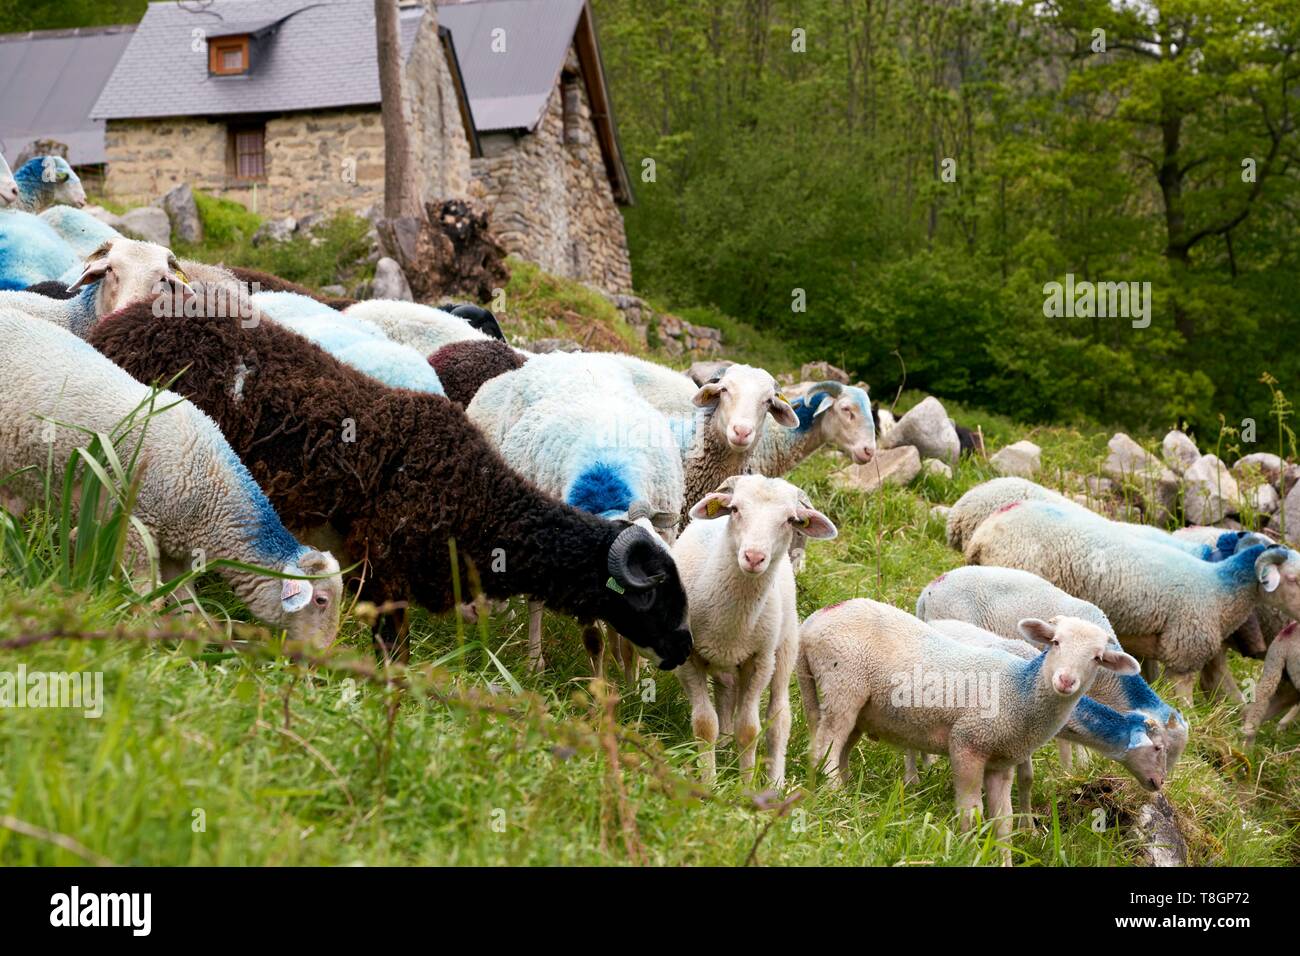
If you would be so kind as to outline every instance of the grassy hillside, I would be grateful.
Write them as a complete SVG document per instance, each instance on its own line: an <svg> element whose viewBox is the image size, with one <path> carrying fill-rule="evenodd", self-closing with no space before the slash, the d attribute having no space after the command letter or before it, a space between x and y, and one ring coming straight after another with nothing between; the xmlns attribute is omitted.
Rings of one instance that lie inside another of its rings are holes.
<svg viewBox="0 0 1300 956"><path fill-rule="evenodd" d="M130 611L113 587L88 595L47 584L31 591L0 575L0 670L103 672L107 699L100 719L52 709L9 709L0 724L0 865L111 862L126 864L713 864L958 865L997 862L997 849L987 825L965 836L955 833L950 775L945 762L926 770L921 788L901 788L902 754L865 741L853 756L853 784L840 793L805 790L807 735L796 688L788 801L739 778L732 749L720 752L720 788L707 794L694 785L689 708L674 677L644 670L639 685L593 685L576 626L554 614L546 616L547 673L530 676L525 667L526 613L521 600L477 627L415 612L411 672L376 673L362 606L349 613L336 657L311 667L282 652L259 628L229 622L222 634L204 630L199 619ZM834 488L829 477L848 460L822 450L791 476L841 528L838 540L812 543L798 594L801 617L830 602L863 595L910 608L928 580L959 563L929 511L993 474L983 463L963 462L951 481L932 477L870 497ZM1239 715L1231 707L1200 705L1191 713L1192 743L1167 789L1196 863L1294 865L1300 806L1295 733L1266 726L1251 757L1239 752ZM1045 865L1126 865L1137 858L1128 822L1146 797L1118 766L1099 759L1067 775L1049 747L1038 754L1033 798L1040 826L1011 840L1017 863ZM622 337L611 309L587 290L516 265L504 317L511 334L565 334L549 325L574 312ZM1044 448L1045 473L1092 471L1103 456L1106 432L1040 427L1030 437ZM726 320L728 357L764 362L776 372L793 370L798 360L775 341ZM1025 436L1028 429L973 409L952 408L959 421L982 425L992 448ZM222 584L206 579L200 590L209 614L219 621L244 616ZM1239 679L1258 671L1258 662L1237 661Z"/></svg>

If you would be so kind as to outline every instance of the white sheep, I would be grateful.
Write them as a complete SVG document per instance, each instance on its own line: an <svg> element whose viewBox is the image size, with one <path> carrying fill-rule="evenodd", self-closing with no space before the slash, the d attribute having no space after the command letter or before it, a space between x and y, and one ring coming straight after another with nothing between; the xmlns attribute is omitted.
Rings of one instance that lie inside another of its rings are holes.
<svg viewBox="0 0 1300 956"><path fill-rule="evenodd" d="M344 310L344 315L363 320L382 330L392 341L416 350L426 359L443 346L460 340L485 340L491 338L472 326L464 319L437 308L412 302L379 299L358 302Z"/></svg>
<svg viewBox="0 0 1300 956"><path fill-rule="evenodd" d="M1256 696L1243 712L1243 736L1247 747L1253 746L1260 725L1265 721L1286 713L1282 721L1283 726L1294 718L1296 709L1300 704L1300 626L1293 620L1277 634L1268 649L1256 689Z"/></svg>
<svg viewBox="0 0 1300 956"><path fill-rule="evenodd" d="M709 675L727 674L736 677L736 737L742 772L753 768L760 724L759 705L763 690L770 687L767 742L768 776L774 786L783 786L790 725L789 683L798 653L799 640L795 582L787 551L795 527L812 539L835 538L837 529L824 514L803 504L800 489L782 479L751 475L732 477L689 509L692 520L673 545L673 556L687 592L690 623L695 642L692 656L676 671L691 704L693 732L700 742L704 781L711 786L716 780L715 746L719 731L719 716L709 693Z"/></svg>
<svg viewBox="0 0 1300 956"><path fill-rule="evenodd" d="M0 208L12 206L18 203L20 196L19 189L10 167L2 155L0 155Z"/></svg>
<svg viewBox="0 0 1300 956"><path fill-rule="evenodd" d="M1169 547L1142 540L1098 516L1039 501L1025 501L1008 506L982 521L966 548L969 563L1021 568L1033 571L1069 593L1101 608L1127 651L1160 661L1172 677L1178 698L1189 703L1197 674L1218 654L1225 639L1243 623L1260 602L1294 616L1300 611L1300 556L1287 549L1253 545L1220 562L1208 562ZM1229 673L1217 690L1232 699L1241 699Z"/></svg>
<svg viewBox="0 0 1300 956"><path fill-rule="evenodd" d="M1017 568L966 566L944 573L925 587L917 600L916 616L926 622L955 618L1009 640L1019 640L1019 621L1025 617L1045 619L1067 615L1094 623L1117 641L1114 629L1105 614L1095 605L1074 597L1038 575ZM1188 742L1189 726L1182 714L1162 700L1141 675L1120 675L1107 672L1099 674L1088 696L1120 712L1138 711L1166 730L1168 739L1167 770L1171 773ZM1062 765L1069 769L1068 749L1061 746Z"/></svg>
<svg viewBox="0 0 1300 956"><path fill-rule="evenodd" d="M1029 617L1021 622L1021 635L1044 652L1026 661L1002 650L969 646L946 636L903 610L865 599L854 599L815 612L801 626L797 673L812 740L809 754L814 770L824 759L830 763L840 784L847 782L849 753L863 732L897 747L948 755L952 765L960 825L964 831L983 805L982 790L988 790L989 817L997 820L996 833L1003 840L1010 832L1012 772L1037 749L1059 733L1100 669L1137 674L1139 665L1131 656L1110 646L1108 634L1094 624L1067 616L1050 623Z"/></svg>
<svg viewBox="0 0 1300 956"><path fill-rule="evenodd" d="M16 512L41 499L45 488L41 473L51 465L50 485L61 488L58 476L87 439L78 427L109 434L135 414L125 433L126 448L140 442L139 483L133 512L156 544L166 578L201 555L207 562L236 561L291 575L329 575L315 580L282 579L233 568L218 569L242 602L262 621L287 629L291 637L327 646L337 636L342 588L338 564L331 555L300 544L283 525L272 506L210 418L175 393L159 391L150 406L157 414L148 419L150 391L72 333L10 309L0 309L0 381L5 382L0 401L8 408L0 418L0 474L13 475L5 491ZM144 538L133 528L129 540L138 565L145 552Z"/></svg>
<svg viewBox="0 0 1300 956"><path fill-rule="evenodd" d="M80 268L80 273L68 288L71 293L80 290L80 294L66 299L58 299L32 292L16 291L0 292L0 307L13 309L54 324L85 338L98 320L134 301L153 297L162 291L185 294L194 292L171 251L159 245L119 237L105 244L91 254ZM0 213L0 230L4 229L4 221L9 213Z"/></svg>

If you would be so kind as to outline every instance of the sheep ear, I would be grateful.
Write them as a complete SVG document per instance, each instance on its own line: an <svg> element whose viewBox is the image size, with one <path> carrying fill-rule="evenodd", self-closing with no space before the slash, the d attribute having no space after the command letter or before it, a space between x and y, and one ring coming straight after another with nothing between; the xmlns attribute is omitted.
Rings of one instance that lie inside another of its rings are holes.
<svg viewBox="0 0 1300 956"><path fill-rule="evenodd" d="M769 405L769 411L775 421L784 427L793 428L798 426L799 422L797 416L789 402L778 392L774 396Z"/></svg>
<svg viewBox="0 0 1300 956"><path fill-rule="evenodd" d="M688 513L690 518L704 520L717 518L730 513L732 498L731 492L715 492L707 495L693 506Z"/></svg>
<svg viewBox="0 0 1300 956"><path fill-rule="evenodd" d="M1290 552L1286 549L1278 547L1269 549L1260 554L1255 563L1257 578L1263 591L1268 592L1276 591L1281 582L1281 574L1279 566L1287 561Z"/></svg>
<svg viewBox="0 0 1300 956"><path fill-rule="evenodd" d="M66 290L69 292L73 292L87 285L101 280L109 269L109 261L105 256L91 260L87 263L84 270L77 280Z"/></svg>
<svg viewBox="0 0 1300 956"><path fill-rule="evenodd" d="M693 397L692 401L695 406L702 407L717 403L722 387L718 382L708 382L701 386Z"/></svg>
<svg viewBox="0 0 1300 956"><path fill-rule="evenodd" d="M1055 635L1055 626L1048 622L1034 618L1028 618L1018 621L1018 631L1025 639L1039 647L1049 646Z"/></svg>
<svg viewBox="0 0 1300 956"><path fill-rule="evenodd" d="M283 610L288 613L296 612L307 606L313 595L312 583L308 580L282 579L281 601ZM302 570L296 566L290 565L283 570L289 574L304 574Z"/></svg>
<svg viewBox="0 0 1300 956"><path fill-rule="evenodd" d="M1122 676L1133 676L1139 674L1141 669L1137 660L1127 653L1108 648L1102 652L1101 666Z"/></svg>
<svg viewBox="0 0 1300 956"><path fill-rule="evenodd" d="M802 533L809 538L818 539L833 539L838 535L837 527L821 512L811 508L801 506L796 509L796 523Z"/></svg>
<svg viewBox="0 0 1300 956"><path fill-rule="evenodd" d="M1165 725L1167 729L1176 729L1178 726L1178 720L1175 712L1171 711L1168 717Z"/></svg>

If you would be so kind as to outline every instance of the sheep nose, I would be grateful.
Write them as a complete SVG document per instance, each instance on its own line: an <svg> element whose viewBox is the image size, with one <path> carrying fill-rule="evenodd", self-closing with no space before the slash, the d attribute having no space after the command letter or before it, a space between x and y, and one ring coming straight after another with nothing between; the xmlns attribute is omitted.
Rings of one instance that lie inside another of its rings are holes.
<svg viewBox="0 0 1300 956"><path fill-rule="evenodd" d="M767 557L766 553L760 550L754 549L746 549L743 553L744 560L749 570L755 570L763 564Z"/></svg>
<svg viewBox="0 0 1300 956"><path fill-rule="evenodd" d="M1074 690L1078 683L1075 677L1071 675L1058 673L1055 680L1058 691L1064 694L1069 694Z"/></svg>
<svg viewBox="0 0 1300 956"><path fill-rule="evenodd" d="M856 457L858 463L862 464L869 463L874 456L874 450L869 447L865 446L857 450Z"/></svg>
<svg viewBox="0 0 1300 956"><path fill-rule="evenodd" d="M733 424L731 427L732 433L737 443L744 444L748 442L753 432L752 427L740 424Z"/></svg>

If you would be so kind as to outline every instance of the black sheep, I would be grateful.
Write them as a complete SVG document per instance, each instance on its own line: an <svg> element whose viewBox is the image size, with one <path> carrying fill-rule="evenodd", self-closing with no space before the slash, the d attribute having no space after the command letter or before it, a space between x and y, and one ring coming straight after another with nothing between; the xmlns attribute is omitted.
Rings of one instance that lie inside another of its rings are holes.
<svg viewBox="0 0 1300 956"><path fill-rule="evenodd" d="M463 319L467 324L486 335L505 342L505 336L493 313L485 308L472 304L448 304L439 307L444 311Z"/></svg>
<svg viewBox="0 0 1300 956"><path fill-rule="evenodd" d="M526 594L585 621L603 619L670 669L684 662L691 649L685 593L670 554L643 527L591 515L553 500L507 466L458 406L439 396L389 388L346 366L301 337L272 323L204 316L182 321L153 315L152 303L141 302L107 316L93 330L89 342L141 382L160 381L188 368L171 387L210 414L287 522L302 529L325 525L341 538L351 560L367 559L364 597L377 602L414 600L434 611L448 610L454 602L449 544L454 538L463 595L468 596L474 574L489 598ZM405 641L385 636L383 642L404 649Z"/></svg>
<svg viewBox="0 0 1300 956"><path fill-rule="evenodd" d="M467 406L483 383L501 374L521 367L528 358L503 341L472 339L449 343L427 358L436 372L448 398L462 406Z"/></svg>

